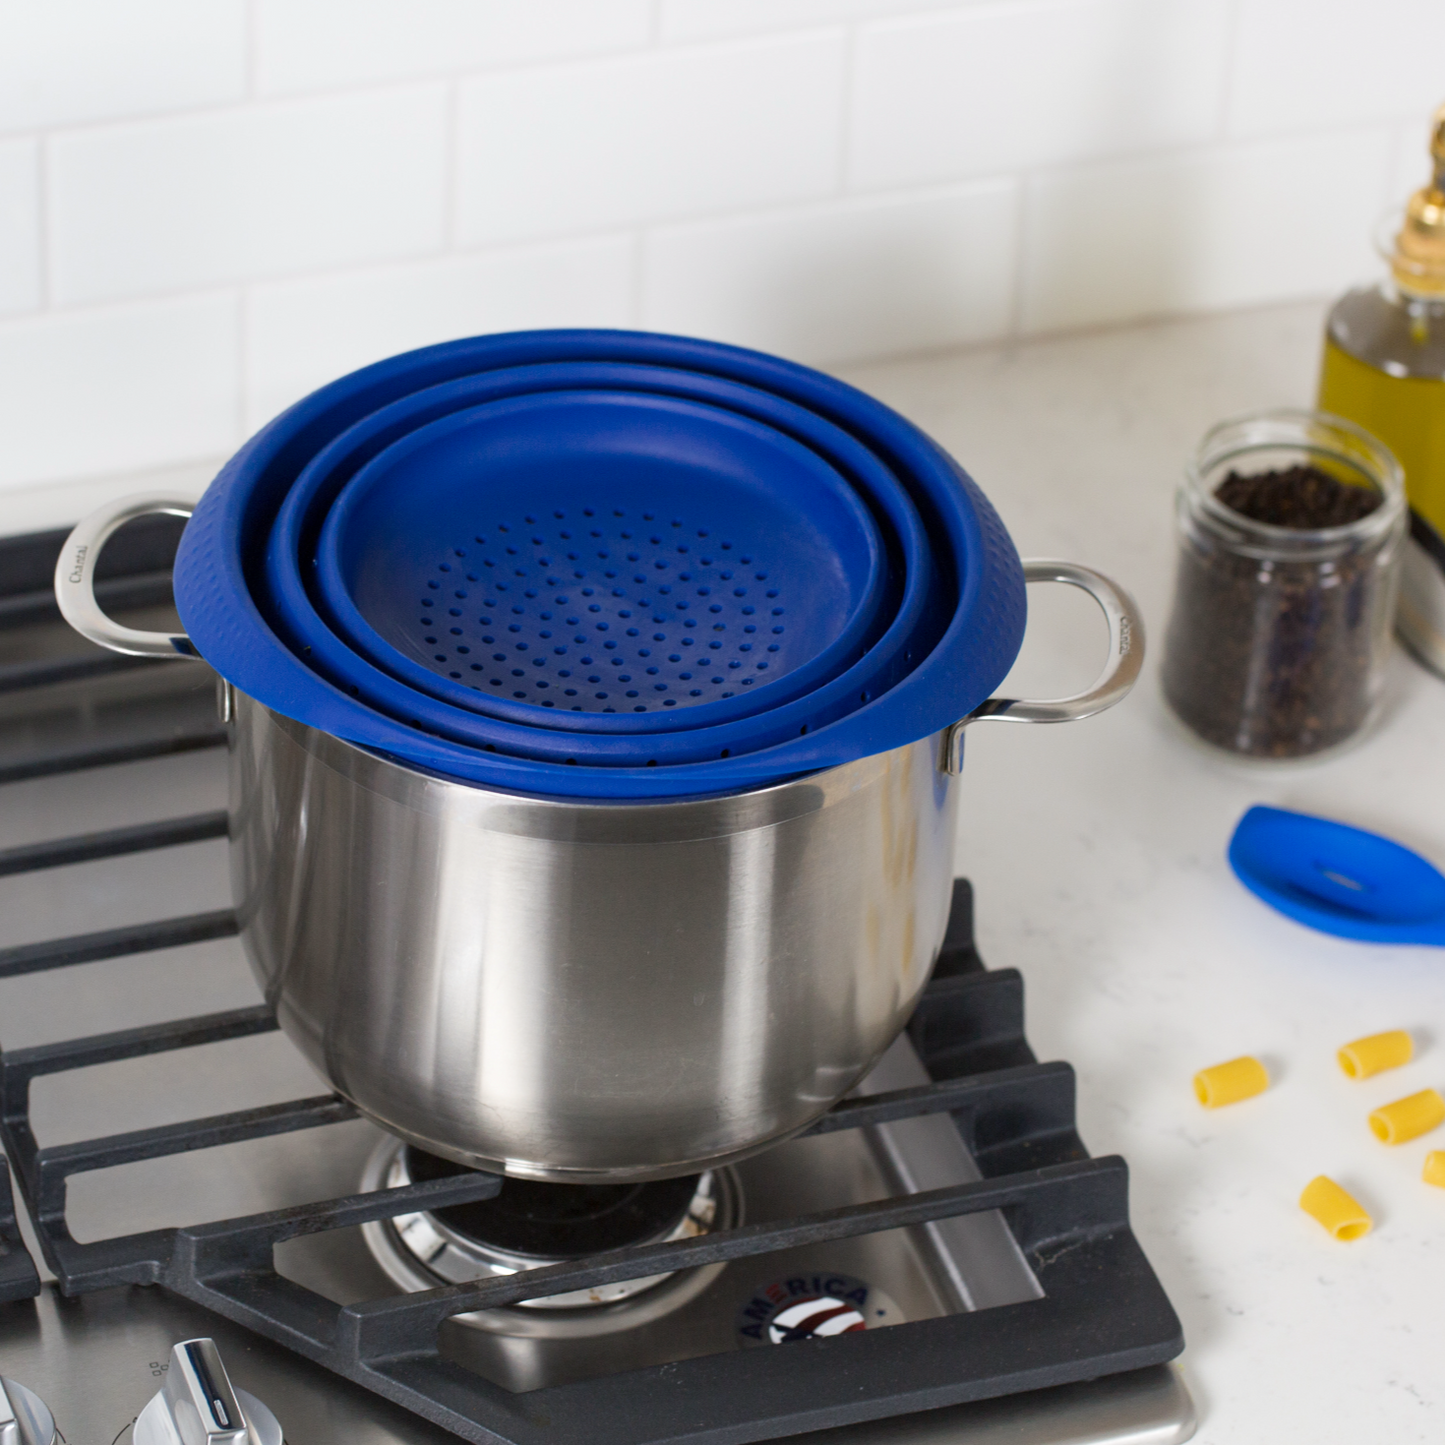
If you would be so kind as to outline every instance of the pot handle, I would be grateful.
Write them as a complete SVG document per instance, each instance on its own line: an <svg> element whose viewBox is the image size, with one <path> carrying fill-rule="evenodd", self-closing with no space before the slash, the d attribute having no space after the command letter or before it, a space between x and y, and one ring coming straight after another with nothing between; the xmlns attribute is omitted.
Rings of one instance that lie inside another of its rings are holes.
<svg viewBox="0 0 1445 1445"><path fill-rule="evenodd" d="M1136 605L1128 593L1100 573L1078 564L1050 559L1032 559L1022 562L1025 582L1058 582L1077 586L1093 597L1105 614L1109 630L1109 656L1103 671L1090 689L1068 697L1046 700L1024 700L995 697L987 699L966 717L950 726L944 733L941 766L946 773L961 773L964 729L972 723L995 721L1038 723L1068 722L1078 720L1110 708L1125 697L1138 679L1144 657L1144 627Z"/></svg>
<svg viewBox="0 0 1445 1445"><path fill-rule="evenodd" d="M196 505L192 499L174 494L140 494L120 498L94 511L74 528L62 547L54 575L54 589L59 610L71 627L95 643L121 654L162 658L191 657L198 655L185 633L174 634L130 628L113 621L100 607L95 595L94 572L105 543L123 524L143 516L161 514L190 518Z"/></svg>

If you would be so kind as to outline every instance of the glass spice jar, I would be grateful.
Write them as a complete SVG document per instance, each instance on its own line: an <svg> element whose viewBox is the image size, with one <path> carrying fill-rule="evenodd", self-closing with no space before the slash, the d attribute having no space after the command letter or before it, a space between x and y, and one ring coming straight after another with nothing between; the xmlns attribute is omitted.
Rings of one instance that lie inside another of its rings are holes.
<svg viewBox="0 0 1445 1445"><path fill-rule="evenodd" d="M1280 410L1220 423L1204 437L1177 493L1178 572L1163 666L1164 695L1175 712L1200 738L1222 749L1256 758L1283 759L1314 755L1346 741L1370 720L1381 698L1407 515L1401 469L1387 448L1354 424L1322 413Z"/></svg>

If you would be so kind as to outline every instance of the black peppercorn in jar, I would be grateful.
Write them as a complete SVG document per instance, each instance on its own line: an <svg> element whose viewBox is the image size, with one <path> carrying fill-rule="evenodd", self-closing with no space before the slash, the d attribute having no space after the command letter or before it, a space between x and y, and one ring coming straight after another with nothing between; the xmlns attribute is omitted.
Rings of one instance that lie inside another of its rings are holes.
<svg viewBox="0 0 1445 1445"><path fill-rule="evenodd" d="M1275 410L1224 423L1208 432L1187 471L1176 501L1180 559L1163 667L1164 694L1176 714L1205 741L1238 754L1279 760L1316 754L1346 741L1369 721L1381 698L1407 514L1400 468L1387 448L1352 423L1320 413Z"/></svg>

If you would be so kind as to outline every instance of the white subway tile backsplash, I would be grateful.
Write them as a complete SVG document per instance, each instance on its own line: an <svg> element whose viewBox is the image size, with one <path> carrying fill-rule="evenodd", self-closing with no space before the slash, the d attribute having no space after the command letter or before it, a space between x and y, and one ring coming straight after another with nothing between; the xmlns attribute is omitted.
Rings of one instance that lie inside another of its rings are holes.
<svg viewBox="0 0 1445 1445"><path fill-rule="evenodd" d="M1038 0L1034 3L977 6L954 14L863 26L858 38L850 146L850 184L862 188L907 185L1204 141L1214 136L1221 125L1228 36L1227 0Z"/></svg>
<svg viewBox="0 0 1445 1445"><path fill-rule="evenodd" d="M19 0L0 0L0 131L62 125L232 101L244 96L246 81L245 0Z"/></svg>
<svg viewBox="0 0 1445 1445"><path fill-rule="evenodd" d="M39 146L34 140L0 141L0 314L35 308L41 304Z"/></svg>
<svg viewBox="0 0 1445 1445"><path fill-rule="evenodd" d="M651 0L257 0L257 67L262 93L290 92L620 50L646 45L651 31Z"/></svg>
<svg viewBox="0 0 1445 1445"><path fill-rule="evenodd" d="M661 35L664 41L691 41L837 23L847 20L958 7L958 0L660 0Z"/></svg>
<svg viewBox="0 0 1445 1445"><path fill-rule="evenodd" d="M1378 213L1425 182L1427 114L1445 98L1445 0L123 0L0 0L0 388L0 486L96 478L213 456L313 386L383 355L461 334L537 325L644 325L721 337L825 364L1182 310L1328 292L1381 271L1369 248Z"/></svg>
<svg viewBox="0 0 1445 1445"><path fill-rule="evenodd" d="M441 248L445 225L445 92L439 85L287 103L67 134L51 145L50 236L55 296L66 304L210 285L220 282L331 265L377 260Z"/></svg>
<svg viewBox="0 0 1445 1445"><path fill-rule="evenodd" d="M457 191L458 228L463 244L479 244L639 223L817 197L838 186L845 58L843 37L822 31L808 36L745 45L669 51L633 58L502 74L464 82L460 94Z"/></svg>
<svg viewBox="0 0 1445 1445"><path fill-rule="evenodd" d="M647 328L705 336L822 363L979 341L1006 334L1011 322L1016 246L1017 185L997 181L918 196L876 198L823 205L771 215L666 228L648 235L644 250L643 321Z"/></svg>
<svg viewBox="0 0 1445 1445"><path fill-rule="evenodd" d="M1030 184L1026 203L1022 293L1022 327L1029 332L1058 330L1150 315L1330 293L1377 272L1368 238L1384 200L1393 136L1387 129L1223 147L1176 157L1115 163L1039 177Z"/></svg>
<svg viewBox="0 0 1445 1445"><path fill-rule="evenodd" d="M556 326L625 326L631 323L635 243L628 237L611 238L433 261L317 279L259 285L252 289L247 308L247 430L254 429L310 390L360 366L406 350L452 338L494 331Z"/></svg>
<svg viewBox="0 0 1445 1445"><path fill-rule="evenodd" d="M239 412L237 308L233 295L213 294L76 313L54 314L0 324L0 490L37 481L163 465L225 452L236 444Z"/></svg>
<svg viewBox="0 0 1445 1445"><path fill-rule="evenodd" d="M1445 101L1445 4L1437 0L1241 0L1230 108L1230 133L1242 136L1405 117L1430 110Z"/></svg>

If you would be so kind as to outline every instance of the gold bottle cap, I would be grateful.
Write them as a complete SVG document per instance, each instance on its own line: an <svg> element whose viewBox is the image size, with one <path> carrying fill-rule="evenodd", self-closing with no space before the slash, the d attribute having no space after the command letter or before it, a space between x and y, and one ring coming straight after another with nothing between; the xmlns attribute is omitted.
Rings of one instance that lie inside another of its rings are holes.
<svg viewBox="0 0 1445 1445"><path fill-rule="evenodd" d="M1395 239L1391 268L1397 284L1404 290L1422 296L1445 297L1445 105L1433 116L1430 148L1433 166L1432 183L1413 194L1406 208L1403 226Z"/></svg>

